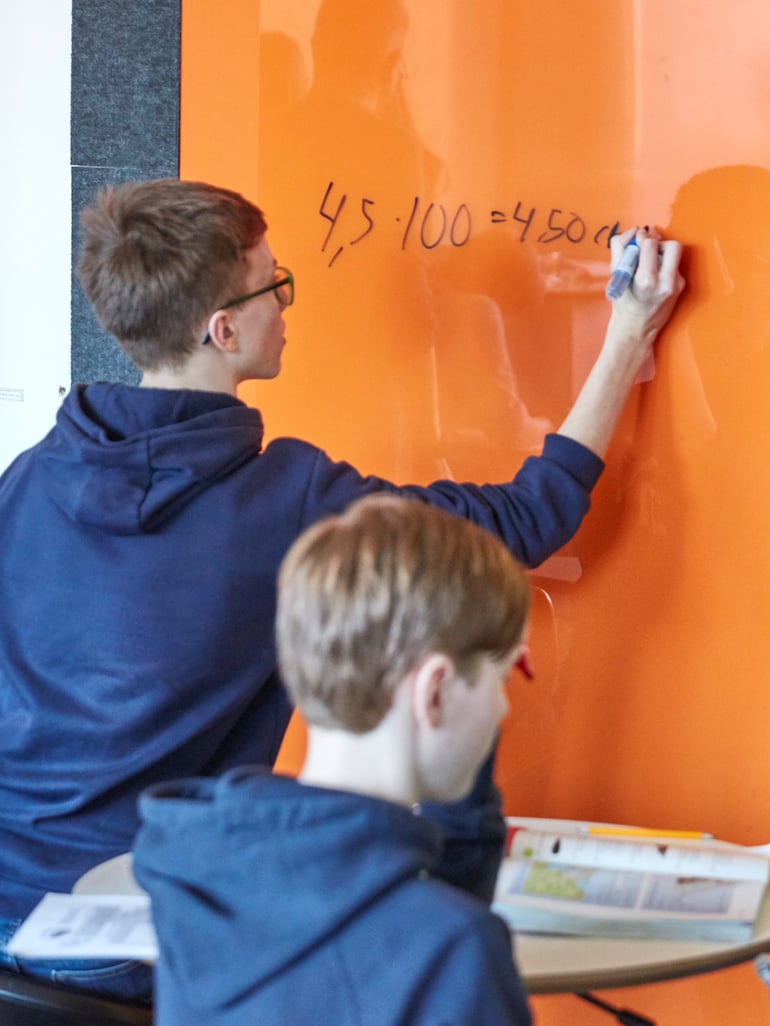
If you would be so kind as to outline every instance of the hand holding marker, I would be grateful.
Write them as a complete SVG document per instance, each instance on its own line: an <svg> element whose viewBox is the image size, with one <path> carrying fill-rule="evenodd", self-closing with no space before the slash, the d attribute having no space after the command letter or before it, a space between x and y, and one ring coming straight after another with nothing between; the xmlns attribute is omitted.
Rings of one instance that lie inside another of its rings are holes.
<svg viewBox="0 0 770 1026"><path fill-rule="evenodd" d="M660 330L666 325L685 284L679 269L682 247L677 240L663 240L655 227L645 225L641 227L631 227L622 233L614 234L610 240L612 273L606 291L612 302L609 331L613 339L618 338L619 351L629 371L636 366L636 381L648 381L654 376L653 344Z"/></svg>
<svg viewBox="0 0 770 1026"><path fill-rule="evenodd" d="M618 265L612 273L606 288L606 297L610 300L616 300L622 295L632 280L639 261L639 247L635 235L627 244L619 261Z"/></svg>

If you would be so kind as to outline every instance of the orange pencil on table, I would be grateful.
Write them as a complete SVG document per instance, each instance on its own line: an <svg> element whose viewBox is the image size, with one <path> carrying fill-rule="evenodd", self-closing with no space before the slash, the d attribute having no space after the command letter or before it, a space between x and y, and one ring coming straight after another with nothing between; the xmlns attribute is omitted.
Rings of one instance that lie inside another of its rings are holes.
<svg viewBox="0 0 770 1026"><path fill-rule="evenodd" d="M605 826L591 826L581 827L580 830L590 835L595 835L625 837L643 837L663 839L685 839L702 840L711 839L713 835L699 831L662 829L639 827Z"/></svg>

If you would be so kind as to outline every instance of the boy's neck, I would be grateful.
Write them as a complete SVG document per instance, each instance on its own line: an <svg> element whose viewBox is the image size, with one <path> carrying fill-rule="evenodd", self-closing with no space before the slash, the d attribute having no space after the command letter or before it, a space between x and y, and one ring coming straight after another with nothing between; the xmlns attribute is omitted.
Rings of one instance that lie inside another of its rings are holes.
<svg viewBox="0 0 770 1026"><path fill-rule="evenodd" d="M307 752L299 778L303 783L368 795L410 807L422 799L414 764L412 740L400 717L394 716L392 711L376 729L363 734L355 734L345 730L336 730L311 726L308 730Z"/></svg>
<svg viewBox="0 0 770 1026"><path fill-rule="evenodd" d="M181 389L221 392L236 396L238 381L225 360L221 359L217 353L208 351L208 347L201 347L187 359L185 363L179 367L162 367L153 371L143 370L140 386L148 388Z"/></svg>

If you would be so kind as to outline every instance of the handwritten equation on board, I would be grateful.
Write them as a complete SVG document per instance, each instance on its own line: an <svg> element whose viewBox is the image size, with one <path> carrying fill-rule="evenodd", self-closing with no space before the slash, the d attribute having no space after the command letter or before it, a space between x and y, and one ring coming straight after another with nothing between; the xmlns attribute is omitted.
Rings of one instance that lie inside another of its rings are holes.
<svg viewBox="0 0 770 1026"><path fill-rule="evenodd" d="M611 238L619 231L619 221L603 224L597 228L589 225L578 213L553 207L546 210L531 206L519 199L507 210L493 209L487 214L488 222L494 225L508 225L517 231L519 242L533 241L548 245L561 240L576 245L589 238L596 244L609 246ZM390 216L401 227L400 248L420 247L429 251L446 242L457 248L467 244L473 232L474 219L468 204L462 202L453 208L415 196L409 210ZM348 194L336 188L333 181L328 183L318 214L330 223L320 250L325 253L332 253L327 266L332 267L347 246L359 245L375 231L378 223L377 202L371 198L361 197L357 206L354 201L348 206ZM349 235L344 244L337 241L346 231Z"/></svg>

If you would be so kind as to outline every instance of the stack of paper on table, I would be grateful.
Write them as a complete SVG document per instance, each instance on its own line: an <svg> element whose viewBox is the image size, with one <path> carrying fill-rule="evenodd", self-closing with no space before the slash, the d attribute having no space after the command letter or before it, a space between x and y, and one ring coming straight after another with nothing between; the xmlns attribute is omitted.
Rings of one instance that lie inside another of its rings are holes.
<svg viewBox="0 0 770 1026"><path fill-rule="evenodd" d="M7 950L18 957L67 959L84 958L109 959L113 958L152 961L157 957L157 941L152 923L149 898L145 895L87 895L48 893L24 921L7 946Z"/></svg>
<svg viewBox="0 0 770 1026"><path fill-rule="evenodd" d="M767 886L770 861L767 850L708 840L669 839L664 836L593 834L576 824L564 829L534 829L517 826L515 820L509 820L507 852L498 877L493 910L516 929L525 932L619 937L738 942L748 940Z"/></svg>

